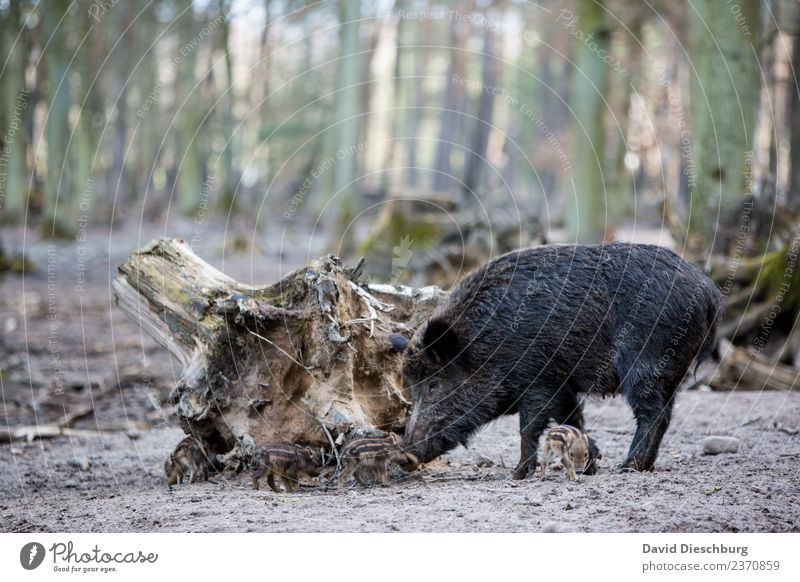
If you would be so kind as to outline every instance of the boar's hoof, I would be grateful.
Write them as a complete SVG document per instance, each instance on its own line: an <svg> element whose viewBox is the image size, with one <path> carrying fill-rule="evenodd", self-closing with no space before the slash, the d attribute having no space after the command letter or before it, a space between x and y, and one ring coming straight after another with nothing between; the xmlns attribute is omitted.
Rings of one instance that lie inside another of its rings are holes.
<svg viewBox="0 0 800 582"><path fill-rule="evenodd" d="M516 467L512 474L511 478L514 480L523 480L527 477L529 470L528 463L522 463Z"/></svg>
<svg viewBox="0 0 800 582"><path fill-rule="evenodd" d="M628 459L618 468L618 472L622 473L631 472L635 472L654 471L654 464L650 463L650 464L641 463L634 459Z"/></svg>

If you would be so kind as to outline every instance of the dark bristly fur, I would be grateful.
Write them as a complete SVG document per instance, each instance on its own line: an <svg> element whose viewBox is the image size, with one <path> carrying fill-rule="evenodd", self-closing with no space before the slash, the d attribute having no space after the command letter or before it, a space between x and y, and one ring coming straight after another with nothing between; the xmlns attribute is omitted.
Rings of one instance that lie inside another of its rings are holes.
<svg viewBox="0 0 800 582"><path fill-rule="evenodd" d="M403 375L413 399L413 411L405 432L409 447L424 463L467 441L484 424L504 414L520 412L521 458L513 477L520 479L536 466L538 439L551 420L584 429L581 395L623 395L633 409L638 427L623 469L652 470L663 434L668 427L676 389L693 361L708 357L713 347L717 322L723 308L723 297L715 284L696 268L666 248L649 245L616 243L607 245L549 246L519 250L495 259L468 275L415 333L405 352ZM590 458L585 474L593 474L596 446L589 438Z"/></svg>
<svg viewBox="0 0 800 582"><path fill-rule="evenodd" d="M576 466L583 472L589 460L589 443L587 435L583 431L568 425L557 425L548 431L542 452L541 467L541 479L545 478L546 470L550 460L550 452L554 453L561 458L562 464L566 468L569 480L573 481L577 479L575 468Z"/></svg>
<svg viewBox="0 0 800 582"><path fill-rule="evenodd" d="M281 492L277 484L282 483L286 492L297 492L300 487L299 478L301 474L311 478L316 477L322 464L322 454L307 447L300 447L288 444L273 444L260 448L255 451L251 465L252 486L254 490L259 489L259 482L266 474L269 487L276 492Z"/></svg>
<svg viewBox="0 0 800 582"><path fill-rule="evenodd" d="M403 440L399 435L392 433L385 437L368 437L355 439L345 444L342 448L339 455L342 463L342 467L337 480L338 487L343 488L352 475L361 486L367 486L363 477L365 473L371 474L376 481L383 485L388 484L388 465L393 462L406 472L415 471L419 463L414 455L403 450Z"/></svg>
<svg viewBox="0 0 800 582"><path fill-rule="evenodd" d="M181 441L165 463L164 467L168 485L174 485L182 483L185 475L189 475L189 483L193 483L197 479L208 480L209 460L207 454L207 447L192 436L188 436Z"/></svg>

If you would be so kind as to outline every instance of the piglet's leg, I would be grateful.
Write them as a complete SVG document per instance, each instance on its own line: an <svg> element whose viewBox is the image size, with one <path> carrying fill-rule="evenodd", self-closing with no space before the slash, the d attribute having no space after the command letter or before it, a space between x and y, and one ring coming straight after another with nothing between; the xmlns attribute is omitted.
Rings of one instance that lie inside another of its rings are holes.
<svg viewBox="0 0 800 582"><path fill-rule="evenodd" d="M387 464L385 462L378 465L377 470L377 474L379 483L384 486L388 486L388 473Z"/></svg>
<svg viewBox="0 0 800 582"><path fill-rule="evenodd" d="M564 424L572 426L582 431L585 431L585 424L582 407L579 398L575 395L570 394L566 399L564 407L564 413L560 417L556 417L556 421L560 424ZM597 471L597 466L596 461L602 457L595 442L591 437L588 437L589 445L589 457L586 466L582 472L585 475L594 475Z"/></svg>
<svg viewBox="0 0 800 582"><path fill-rule="evenodd" d="M573 462L570 458L568 453L564 453L562 457L562 463L567 471L569 481L575 481L577 478Z"/></svg>
<svg viewBox="0 0 800 582"><path fill-rule="evenodd" d="M540 462L541 466L540 478L543 480L545 477L547 467L549 460L550 449L550 445L549 441L546 441L543 448L542 454L542 458Z"/></svg>
<svg viewBox="0 0 800 582"><path fill-rule="evenodd" d="M279 493L280 491L276 483L275 478L275 474L273 470L269 470L267 474L267 482L269 486L274 492Z"/></svg>
<svg viewBox="0 0 800 582"><path fill-rule="evenodd" d="M362 472L363 468L361 469L358 468L354 471L354 475L357 482L363 487L367 487L367 482L363 479Z"/></svg>
<svg viewBox="0 0 800 582"><path fill-rule="evenodd" d="M345 466L341 470L337 478L337 488L341 489L345 487L349 479L353 473L356 466L355 461L349 459L345 461Z"/></svg>

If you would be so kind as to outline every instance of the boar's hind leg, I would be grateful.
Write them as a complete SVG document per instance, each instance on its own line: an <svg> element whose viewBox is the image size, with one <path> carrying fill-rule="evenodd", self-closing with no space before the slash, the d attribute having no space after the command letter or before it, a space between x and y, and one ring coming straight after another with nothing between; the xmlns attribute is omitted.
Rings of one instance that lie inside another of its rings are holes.
<svg viewBox="0 0 800 582"><path fill-rule="evenodd" d="M627 457L619 469L624 470L652 471L654 466L662 438L669 425L671 417L675 387L677 383L662 378L655 383L655 389L647 391L647 398L639 398L635 393L628 396L628 400L633 410L637 423L637 429Z"/></svg>

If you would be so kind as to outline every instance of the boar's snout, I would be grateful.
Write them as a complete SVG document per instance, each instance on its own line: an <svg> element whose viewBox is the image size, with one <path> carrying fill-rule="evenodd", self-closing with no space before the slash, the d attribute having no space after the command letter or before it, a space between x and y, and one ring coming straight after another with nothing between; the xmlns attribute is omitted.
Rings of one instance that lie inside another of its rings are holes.
<svg viewBox="0 0 800 582"><path fill-rule="evenodd" d="M431 461L439 456L448 450L445 439L435 434L430 430L425 430L420 424L416 423L412 425L408 424L413 430L406 432L406 445L405 450L413 455L418 459L419 463L426 463Z"/></svg>
<svg viewBox="0 0 800 582"><path fill-rule="evenodd" d="M430 436L424 421L420 422L419 414L416 407L407 423L404 438L406 444L405 450L416 456L420 463L428 462L437 456L432 449Z"/></svg>

